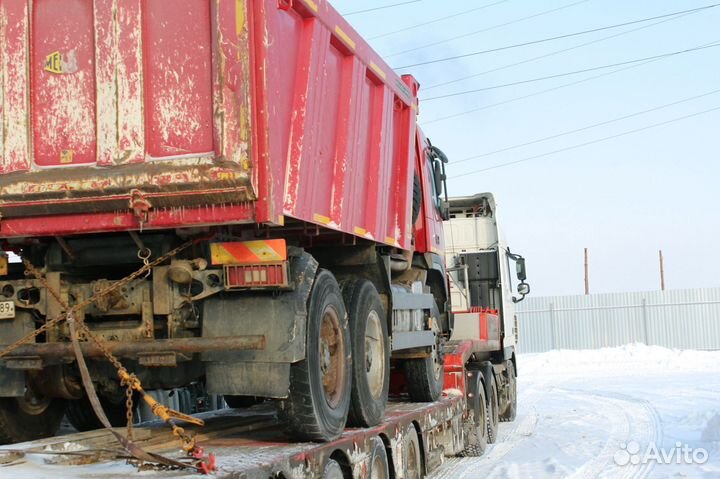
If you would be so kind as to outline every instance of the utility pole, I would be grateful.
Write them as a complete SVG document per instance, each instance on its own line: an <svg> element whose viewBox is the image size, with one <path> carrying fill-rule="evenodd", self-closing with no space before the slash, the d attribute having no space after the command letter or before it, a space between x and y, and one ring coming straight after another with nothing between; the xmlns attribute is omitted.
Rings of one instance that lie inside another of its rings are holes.
<svg viewBox="0 0 720 479"><path fill-rule="evenodd" d="M585 285L585 295L589 295L590 294L589 289L589 278L588 257L588 248L584 248L584 267L585 275L584 279Z"/></svg>
<svg viewBox="0 0 720 479"><path fill-rule="evenodd" d="M661 291L665 291L665 287L664 266L664 260L662 250L659 250L659 257L660 271L661 287Z"/></svg>

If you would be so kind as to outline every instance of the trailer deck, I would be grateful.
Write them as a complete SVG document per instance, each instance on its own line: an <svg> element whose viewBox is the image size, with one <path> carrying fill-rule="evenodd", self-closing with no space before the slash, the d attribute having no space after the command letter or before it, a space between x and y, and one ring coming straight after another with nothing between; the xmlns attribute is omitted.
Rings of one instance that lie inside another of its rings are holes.
<svg viewBox="0 0 720 479"><path fill-rule="evenodd" d="M427 471L432 470L443 462L447 432L462 430L457 425L463 414L465 402L457 393L435 403L410 403L397 400L389 404L385 420L378 427L362 429L349 429L337 440L326 443L310 443L296 442L285 434L284 424L278 419L274 408L263 404L244 410L228 409L199 414L207 423L204 427L188 426L187 430L197 434L199 444L216 458L217 470L214 477L264 477L321 477L325 461L331 457L337 460L355 477L364 477L368 467L367 443L377 437L381 438L386 447L390 465L403 463L401 447L403 432L411 423L418 429ZM169 477L192 477L197 475L191 471L170 471L159 469L140 470L126 463L123 453L108 430L70 434L13 445L0 447L0 477L68 477L68 467L72 467L72 477L82 478L147 476L150 470L155 475ZM166 426L160 422L151 422L135 428L135 443L147 451L174 457L180 456L176 441L171 437Z"/></svg>

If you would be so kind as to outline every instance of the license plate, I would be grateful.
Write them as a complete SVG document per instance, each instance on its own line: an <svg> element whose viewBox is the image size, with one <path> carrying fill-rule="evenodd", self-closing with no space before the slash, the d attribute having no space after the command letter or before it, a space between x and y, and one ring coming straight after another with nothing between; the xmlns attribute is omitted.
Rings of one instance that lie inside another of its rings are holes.
<svg viewBox="0 0 720 479"><path fill-rule="evenodd" d="M15 305L13 301L0 301L0 319L10 319L15 318Z"/></svg>

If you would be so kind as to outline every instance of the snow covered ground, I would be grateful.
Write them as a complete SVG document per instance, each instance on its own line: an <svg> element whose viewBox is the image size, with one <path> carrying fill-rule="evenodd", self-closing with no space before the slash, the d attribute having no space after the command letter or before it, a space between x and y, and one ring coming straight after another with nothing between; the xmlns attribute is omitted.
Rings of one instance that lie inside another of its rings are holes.
<svg viewBox="0 0 720 479"><path fill-rule="evenodd" d="M720 352L678 351L632 344L625 347L583 351L558 351L523 355L518 358L519 382L519 407L516 422L501 424L498 442L488 447L484 456L479 458L448 459L447 463L433 475L433 479L494 478L522 479L536 478L720 478Z"/></svg>

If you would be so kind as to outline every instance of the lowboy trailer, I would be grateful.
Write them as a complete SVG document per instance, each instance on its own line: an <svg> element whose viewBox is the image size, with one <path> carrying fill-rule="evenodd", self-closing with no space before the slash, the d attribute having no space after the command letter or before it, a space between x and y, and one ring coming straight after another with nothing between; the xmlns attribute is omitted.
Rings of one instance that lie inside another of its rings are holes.
<svg viewBox="0 0 720 479"><path fill-rule="evenodd" d="M202 423L156 403L144 390L182 387L199 382L237 409L268 401L277 407L286 434L295 440L331 443L346 435L345 427L380 428L391 390L410 402L435 403L455 373L464 384L468 360L483 373L467 373L488 383L487 401L471 400L499 417L511 402L514 385L514 340L507 260L517 261L520 280L524 280L524 262L496 242L476 241L448 249L446 220L485 229L481 239L499 238L491 195L447 201L444 152L432 145L416 124L419 84L410 74L399 77L325 0L205 0L155 1L0 0L2 104L0 118L0 443L13 443L54 435L64 415L80 431L132 425L134 404L143 399L183 442L182 448L192 456L199 448L178 422ZM114 435L128 453L143 462L151 459L126 437ZM469 342L457 361L451 336ZM460 311L452 305L451 295L465 298ZM10 262L8 252L21 257L22 263Z"/></svg>

